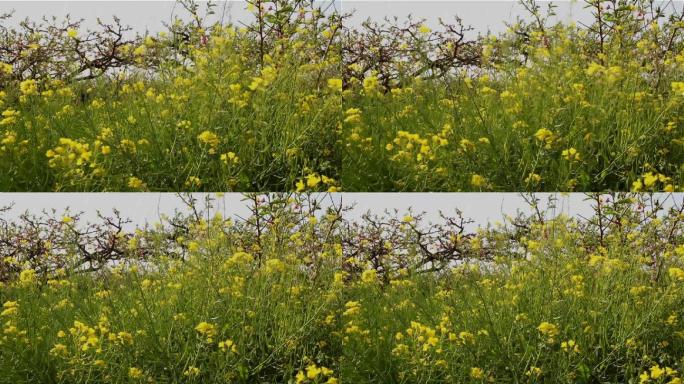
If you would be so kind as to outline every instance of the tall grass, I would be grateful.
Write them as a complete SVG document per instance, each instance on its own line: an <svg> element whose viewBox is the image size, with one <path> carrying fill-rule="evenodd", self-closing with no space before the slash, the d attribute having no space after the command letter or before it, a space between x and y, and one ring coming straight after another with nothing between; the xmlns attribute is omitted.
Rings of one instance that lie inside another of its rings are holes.
<svg viewBox="0 0 684 384"><path fill-rule="evenodd" d="M370 24L348 31L350 57L345 56L347 87L343 93L345 117L342 183L348 191L529 191L680 190L682 181L682 88L684 57L681 53L682 14L678 8L656 13L643 2L631 1L614 8L611 1L585 1L586 6L600 10L589 25L553 23L534 1L522 1L531 11L529 20L510 25L509 31L468 42L463 27L443 24L432 31L427 25L409 19L394 23Z"/></svg>
<svg viewBox="0 0 684 384"><path fill-rule="evenodd" d="M55 64L56 70L44 70L53 56L80 55L89 56L105 49L101 45L82 52L78 49L92 41L94 32L70 28L36 29L5 30L7 46L25 46L29 48L7 55L8 63L0 73L0 106L4 112L0 124L1 140L0 189L7 191L146 191L150 190L283 191L296 189L296 182L307 176L325 178L308 189L338 189L339 156L334 150L339 114L340 86L333 80L339 77L338 15L325 11L318 3L299 1L296 6L269 8L264 5L253 9L257 21L243 25L205 25L196 8L188 8L198 20L189 24L176 19L165 32L140 37L125 45L113 45L111 60L119 59L125 63L101 73L91 69L73 76L64 74L74 70L69 63Z"/></svg>
<svg viewBox="0 0 684 384"><path fill-rule="evenodd" d="M667 212L654 200L628 197L596 197L596 215L586 220L551 216L539 210L475 232L459 230L459 217L446 218L443 225L428 225L418 214L369 216L353 224L340 217L344 209L316 210L321 202L297 197L265 201L256 206L260 216L237 221L191 214L157 226L120 233L129 257L91 272L73 268L68 260L79 258L78 249L57 259L57 254L25 260L20 253L3 259L3 270L12 271L0 290L3 305L0 344L0 383L62 382L67 383L103 382L302 383L470 383L488 382L603 383L680 383L684 368L683 338L684 266L680 207ZM66 219L51 231L78 232L78 220Z"/></svg>
<svg viewBox="0 0 684 384"><path fill-rule="evenodd" d="M556 23L534 0L521 0L531 16L512 24L507 32L468 39L467 28L460 24L430 27L412 19L353 27L345 25L349 15L322 9L310 0L276 1L270 6L250 0L256 22L246 25L205 25L194 1L183 2L196 22L175 21L163 34L139 36L124 45L111 25L100 32L81 31L78 24L0 29L0 41L7 46L0 72L2 118L0 122L1 190L136 191L154 190L293 191L320 190L383 191L674 191L682 189L683 138L682 133L684 14L674 2L661 9L639 0L618 4L611 1L588 0L583 3L594 12L594 20L586 25Z"/></svg>

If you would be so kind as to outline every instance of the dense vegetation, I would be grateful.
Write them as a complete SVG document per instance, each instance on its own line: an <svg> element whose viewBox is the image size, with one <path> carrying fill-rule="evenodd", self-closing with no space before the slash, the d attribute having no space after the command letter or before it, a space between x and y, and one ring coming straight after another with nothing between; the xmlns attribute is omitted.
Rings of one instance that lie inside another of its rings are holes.
<svg viewBox="0 0 684 384"><path fill-rule="evenodd" d="M684 255L683 202L664 196L591 195L595 213L586 219L551 215L535 197L529 196L531 211L473 231L471 223L456 212L435 224L426 223L420 213L398 212L351 221L344 206L325 196L247 196L253 215L239 219L214 216L187 197L191 208L159 223L133 229L117 216L103 217L100 223L86 224L75 214L49 214L4 221L0 233L0 304L0 383L198 382L205 383L475 383L483 382L608 383L681 383L684 367Z"/></svg>
<svg viewBox="0 0 684 384"><path fill-rule="evenodd" d="M684 173L684 141L682 119L684 100L684 10L679 2L584 0L595 19L586 25L554 22L554 6L545 9L533 0L520 1L530 16L510 24L507 32L468 39L472 32L459 21L452 25L444 22L433 30L421 20L395 20L378 23L369 22L358 28L347 28L343 44L344 78L344 111L342 181L345 190L362 191L574 191L681 190Z"/></svg>
<svg viewBox="0 0 684 384"><path fill-rule="evenodd" d="M135 35L117 19L93 31L80 28L81 21L23 21L18 28L0 27L0 191L93 191L200 190L283 191L296 189L297 183L307 182L307 190L336 190L339 159L334 149L339 122L341 93L339 36L340 18L328 5L306 0L265 2L256 0L246 2L255 20L250 24L208 24L207 17L215 10L210 2L205 11L193 1L181 1L188 17L174 19L162 33ZM0 17L0 23L10 20L11 14Z"/></svg>
<svg viewBox="0 0 684 384"><path fill-rule="evenodd" d="M134 36L118 19L93 31L81 29L79 20L24 22L17 29L0 25L0 190L32 191L73 190L89 191L200 190L223 191L491 191L673 191L682 189L684 142L681 117L684 97L684 10L675 2L584 0L595 19L586 25L555 22L553 5L545 10L533 0L520 1L530 13L499 34L487 33L472 39L473 32L459 20L431 27L413 18L350 26L348 13L341 13L333 2L249 0L254 21L244 24L210 24L211 3L205 11L192 1L180 1L190 17L171 21L164 32Z"/></svg>

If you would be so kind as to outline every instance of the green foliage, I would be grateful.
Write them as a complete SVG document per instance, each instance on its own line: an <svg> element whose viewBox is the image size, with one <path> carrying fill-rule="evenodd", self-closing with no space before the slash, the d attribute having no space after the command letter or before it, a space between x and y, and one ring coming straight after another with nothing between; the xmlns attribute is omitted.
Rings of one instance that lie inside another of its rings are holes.
<svg viewBox="0 0 684 384"><path fill-rule="evenodd" d="M407 22L405 26L365 24L360 31L349 32L345 46L358 47L344 60L348 67L345 74L342 183L347 191L529 191L680 190L682 186L683 141L682 123L684 60L682 53L682 14L679 9L650 7L649 2L635 1L616 2L604 1L587 2L595 9L595 21L587 26L549 22L553 7L545 11L534 1L522 2L532 16L509 26L508 32L471 41L465 40L463 27L442 24L435 32L420 22Z"/></svg>
<svg viewBox="0 0 684 384"><path fill-rule="evenodd" d="M338 189L339 157L335 151L341 94L334 80L339 77L339 16L306 1L274 10L275 20L265 21L270 9L262 3L255 25L208 25L195 2L182 3L193 17L190 23L175 19L165 32L128 39L118 39L127 29L102 25L103 32L79 31L76 21L63 26L23 24L20 30L5 30L4 45L24 48L1 53L0 84L4 85L0 95L0 160L0 191L136 191L155 190L286 191L295 189L296 182L309 175L326 176L321 185L314 183L308 189ZM75 57L85 58L76 68L69 68ZM105 46L110 55L98 57Z"/></svg>
<svg viewBox="0 0 684 384"><path fill-rule="evenodd" d="M103 382L316 383L360 382L365 383L541 382L564 383L679 383L684 372L684 244L681 201L666 210L661 200L648 196L592 196L594 215L586 219L552 216L534 196L529 198L531 213L509 218L504 223L471 231L459 215L444 218L444 224L426 224L420 214L366 216L355 223L344 217L344 206L325 203L327 196L247 196L252 215L237 220L210 215L190 199L190 211L150 227L118 232L126 257L89 269L78 263L44 269L60 260L75 260L92 255L78 253L80 248L96 251L103 236L82 237L97 231L84 229L77 217L18 226L1 233L4 255L0 270L11 271L1 288L0 383L60 382L67 383ZM69 232L80 246L70 251L56 245L32 260L13 250L14 236L24 236L22 246L49 233L54 240ZM37 230L31 237L21 228Z"/></svg>

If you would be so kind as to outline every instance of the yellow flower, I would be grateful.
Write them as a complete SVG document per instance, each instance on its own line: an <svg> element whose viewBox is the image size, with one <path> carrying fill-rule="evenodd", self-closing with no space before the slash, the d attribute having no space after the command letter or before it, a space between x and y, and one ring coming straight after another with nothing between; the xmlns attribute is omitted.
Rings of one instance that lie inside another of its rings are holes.
<svg viewBox="0 0 684 384"><path fill-rule="evenodd" d="M310 174L306 176L306 183L307 187L311 188L315 188L321 181L321 177L317 174Z"/></svg>
<svg viewBox="0 0 684 384"><path fill-rule="evenodd" d="M485 186L487 181L483 176L477 174L473 174L471 177L471 185L474 187L479 188Z"/></svg>
<svg viewBox="0 0 684 384"><path fill-rule="evenodd" d="M676 326L678 323L678 316L675 312L671 313L665 321L666 324L670 326Z"/></svg>
<svg viewBox="0 0 684 384"><path fill-rule="evenodd" d="M683 281L684 279L684 270L674 267L672 267L668 269L668 273L671 278L676 280Z"/></svg>
<svg viewBox="0 0 684 384"><path fill-rule="evenodd" d="M103 107L104 107L105 103L103 99L97 98L91 102L91 107L94 109L99 109Z"/></svg>
<svg viewBox="0 0 684 384"><path fill-rule="evenodd" d="M20 115L20 112L16 110L12 109L8 109L2 112L2 114L3 120L0 120L0 126L15 124L17 122Z"/></svg>
<svg viewBox="0 0 684 384"><path fill-rule="evenodd" d="M419 32L423 34L427 34L431 32L431 29L427 26L425 24L421 24L418 29Z"/></svg>
<svg viewBox="0 0 684 384"><path fill-rule="evenodd" d="M233 152L228 152L221 155L220 158L223 163L227 165L240 163L239 162L239 157Z"/></svg>
<svg viewBox="0 0 684 384"><path fill-rule="evenodd" d="M363 86L364 90L368 93L372 93L373 92L377 89L379 82L377 76L372 75L374 76L369 76L363 79Z"/></svg>
<svg viewBox="0 0 684 384"><path fill-rule="evenodd" d="M13 71L13 67L11 64L5 63L0 63L0 73L11 74Z"/></svg>
<svg viewBox="0 0 684 384"><path fill-rule="evenodd" d="M472 367L470 371L470 377L474 379L483 379L485 375L483 370L480 368L476 367Z"/></svg>
<svg viewBox="0 0 684 384"><path fill-rule="evenodd" d="M221 141L219 137L219 136L212 132L208 131L205 130L197 136L198 140L202 143L206 144L210 146L212 150L214 150L219 146Z"/></svg>
<svg viewBox="0 0 684 384"><path fill-rule="evenodd" d="M303 371L299 371L295 377L296 381L297 384L300 384L305 382L306 380L306 376Z"/></svg>
<svg viewBox="0 0 684 384"><path fill-rule="evenodd" d="M78 37L78 32L77 30L73 28L69 28L67 31L67 36L73 39L74 39Z"/></svg>
<svg viewBox="0 0 684 384"><path fill-rule="evenodd" d="M141 45L134 49L133 54L136 56L142 56L146 54L147 52L147 48L145 45Z"/></svg>
<svg viewBox="0 0 684 384"><path fill-rule="evenodd" d="M345 305L346 310L343 312L343 316L353 316L360 313L361 309L361 304L357 301L348 301Z"/></svg>
<svg viewBox="0 0 684 384"><path fill-rule="evenodd" d="M344 122L349 123L359 123L361 120L361 110L357 108L350 108L345 111L345 117L346 115Z"/></svg>
<svg viewBox="0 0 684 384"><path fill-rule="evenodd" d="M129 188L135 189L138 190L144 189L146 186L144 182L140 179L136 177L130 177L127 184Z"/></svg>
<svg viewBox="0 0 684 384"><path fill-rule="evenodd" d="M572 161L577 161L581 160L579 152L576 149L571 147L562 151L562 156L565 160Z"/></svg>
<svg viewBox="0 0 684 384"><path fill-rule="evenodd" d="M192 187L197 188L201 186L202 184L202 182L200 178L196 176L189 176L185 183L185 186L188 187Z"/></svg>
<svg viewBox="0 0 684 384"><path fill-rule="evenodd" d="M336 78L331 78L333 79L328 79L327 82L328 88L332 90L337 92L341 92L342 90L343 84L342 79Z"/></svg>
<svg viewBox="0 0 684 384"><path fill-rule="evenodd" d="M549 145L553 141L554 137L554 133L550 130L545 128L541 128L534 134L535 138L539 141L545 142Z"/></svg>
<svg viewBox="0 0 684 384"><path fill-rule="evenodd" d="M184 371L183 375L187 377L195 377L199 375L200 371L200 369L194 366L190 366L189 368Z"/></svg>
<svg viewBox="0 0 684 384"><path fill-rule="evenodd" d="M545 336L551 339L558 335L560 332L557 326L554 324L547 322L542 322L537 328L540 333Z"/></svg>
<svg viewBox="0 0 684 384"><path fill-rule="evenodd" d="M226 261L226 265L230 266L239 265L244 265L249 263L253 261L254 257L250 254L245 252L239 251L237 252L236 252Z"/></svg>
<svg viewBox="0 0 684 384"><path fill-rule="evenodd" d="M267 273L282 272L285 270L286 266L281 260L277 259L268 259L265 264L265 268Z"/></svg>
<svg viewBox="0 0 684 384"><path fill-rule="evenodd" d="M224 353L229 351L233 353L237 353L238 352L237 348L235 344L232 340L228 339L227 340L219 342L218 345L219 349Z"/></svg>
<svg viewBox="0 0 684 384"><path fill-rule="evenodd" d="M529 173L525 180L524 180L526 184L536 184L540 183L542 178L541 177L539 174L533 173Z"/></svg>
<svg viewBox="0 0 684 384"><path fill-rule="evenodd" d="M561 342L561 349L566 352L570 352L579 353L580 349L579 348L574 340L570 340L566 341Z"/></svg>
<svg viewBox="0 0 684 384"><path fill-rule="evenodd" d="M206 336L207 340L207 342L211 343L213 341L213 337L217 335L216 325L206 322L203 321L198 324L195 328L196 331L202 335Z"/></svg>
<svg viewBox="0 0 684 384"><path fill-rule="evenodd" d="M123 139L120 141L120 145L119 145L122 150L123 151L129 153L134 154L137 152L137 148L136 143L131 140L127 139Z"/></svg>
<svg viewBox="0 0 684 384"><path fill-rule="evenodd" d="M34 80L30 79L28 80L22 81L19 86L20 87L20 91L23 96L29 96L38 94L37 82Z"/></svg>
<svg viewBox="0 0 684 384"><path fill-rule="evenodd" d="M525 374L525 375L531 377L537 377L541 376L542 372L541 368L535 366L531 366Z"/></svg>
<svg viewBox="0 0 684 384"><path fill-rule="evenodd" d="M255 91L262 90L271 84L275 80L277 75L276 70L273 66L267 66L262 69L260 76L252 77L252 81L248 87L250 90Z"/></svg>
<svg viewBox="0 0 684 384"><path fill-rule="evenodd" d="M116 334L116 338L119 343L123 344L132 345L133 343L133 336L131 333L122 331Z"/></svg>
<svg viewBox="0 0 684 384"><path fill-rule="evenodd" d="M665 373L665 369L663 369L658 365L656 364L650 368L650 375L652 379L658 379L664 375Z"/></svg>
<svg viewBox="0 0 684 384"><path fill-rule="evenodd" d="M458 338L465 344L474 344L475 342L475 337L471 332L463 331L458 334Z"/></svg>
<svg viewBox="0 0 684 384"><path fill-rule="evenodd" d="M143 374L142 370L138 368L134 367L130 367L128 373L129 378L136 379L142 378Z"/></svg>
<svg viewBox="0 0 684 384"><path fill-rule="evenodd" d="M308 379L313 380L317 378L322 372L320 368L319 368L314 364L312 364L306 367L306 375Z"/></svg>
<svg viewBox="0 0 684 384"><path fill-rule="evenodd" d="M19 282L23 285L30 285L36 282L37 280L36 275L36 271L32 269L25 269L20 272L19 278Z"/></svg>
<svg viewBox="0 0 684 384"><path fill-rule="evenodd" d="M377 271L374 269L367 269L369 270L364 270L361 275L361 278L362 282L369 284L371 283L375 283L377 280Z"/></svg>
<svg viewBox="0 0 684 384"><path fill-rule="evenodd" d="M594 62L590 63L586 70L586 73L590 76L592 76L596 74L601 73L605 70L605 67L598 63Z"/></svg>
<svg viewBox="0 0 684 384"><path fill-rule="evenodd" d="M654 185L658 180L658 176L651 172L649 172L643 175L643 182L646 187L649 188L653 187Z"/></svg>
<svg viewBox="0 0 684 384"><path fill-rule="evenodd" d="M61 356L68 354L68 350L65 344L58 343L54 345L52 349L50 349L49 353L53 355L63 355Z"/></svg>
<svg viewBox="0 0 684 384"><path fill-rule="evenodd" d="M15 314L18 313L18 305L17 301L6 301L3 305L3 310L0 314L0 316L10 316Z"/></svg>
<svg viewBox="0 0 684 384"><path fill-rule="evenodd" d="M684 82L672 82L671 85L672 91L676 94L680 96L684 96Z"/></svg>

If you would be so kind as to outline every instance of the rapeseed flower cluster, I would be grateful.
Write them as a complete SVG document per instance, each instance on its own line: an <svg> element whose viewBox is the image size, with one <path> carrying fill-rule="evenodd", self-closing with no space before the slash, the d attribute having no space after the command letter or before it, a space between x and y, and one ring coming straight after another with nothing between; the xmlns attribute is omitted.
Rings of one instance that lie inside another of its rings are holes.
<svg viewBox="0 0 684 384"><path fill-rule="evenodd" d="M471 191L490 190L513 191L595 191L599 190L678 191L683 188L682 115L684 88L680 37L669 47L660 47L654 42L671 35L677 26L664 21L657 28L638 30L628 27L609 32L614 43L597 53L598 42L591 29L575 24L556 23L543 30L520 31L521 25L513 25L504 33L487 35L477 42L482 49L477 70L457 67L440 74L434 73L439 62L428 60L444 54L443 47L454 42L440 40L440 35L416 23L410 35L416 42L407 41L405 50L398 50L396 61L382 64L393 70L382 74L391 81L378 82L380 66L352 60L347 70L354 75L347 83L343 99L343 157L341 183L345 190L400 191ZM663 51L663 57L653 61L653 50ZM529 39L523 42L518 37L529 33ZM357 32L372 34L361 26ZM649 175L663 175L653 182ZM363 73L363 64L371 68ZM630 46L627 51L616 46Z"/></svg>
<svg viewBox="0 0 684 384"><path fill-rule="evenodd" d="M405 238L368 235L370 230L343 225L344 231L329 230L338 219L334 213L311 214L295 199L285 200L279 208L288 212L269 217L260 236L253 231L254 219L239 225L220 217L184 223L187 233L152 225L122 239L128 252L135 255L152 246L158 254L141 261L126 258L95 273L64 269L54 272L22 263L20 257L1 259L0 267L16 268L0 291L0 367L10 381L18 382L48 366L44 379L68 383L87 377L110 378L111 382L186 380L247 383L262 380L307 383L361 382L369 378L398 377L407 382L531 381L580 380L590 372L613 382L676 383L682 381L684 326L681 298L684 293L684 246L676 226L672 242L654 243L654 237L667 236L680 218L676 212L643 225L641 213L620 218L621 231L607 231L602 238L579 220L562 216L548 221L525 222L526 234L518 239L520 222L480 230L476 236L444 234L467 258L434 271L420 263L422 248L410 244L411 235L422 227L419 214L398 215L391 223ZM65 215L56 223L63 231L72 231L79 225L75 216ZM173 242L169 248L157 248L162 240ZM606 363L609 357L619 359L619 364ZM260 205L270 215L277 211Z"/></svg>
<svg viewBox="0 0 684 384"><path fill-rule="evenodd" d="M137 44L120 48L122 57L132 55L136 62L95 79L82 81L44 76L18 81L4 80L0 100L0 172L0 190L21 189L26 191L179 190L261 190L284 191L294 190L299 179L314 173L337 179L336 131L340 123L339 112L342 80L336 70L340 61L337 15L322 12L317 5L301 6L295 12L300 15L284 28L291 32L262 42L262 50L254 51L258 37L253 34L254 27L216 24L202 28L184 24L180 19L169 25L169 30L141 37ZM86 32L71 27L66 33L65 45L82 44ZM40 47L41 32L34 32L37 49L57 50L61 47ZM177 45L181 28L188 39L182 46ZM14 67L2 64L1 71L13 71ZM324 44L328 53L320 52Z"/></svg>

